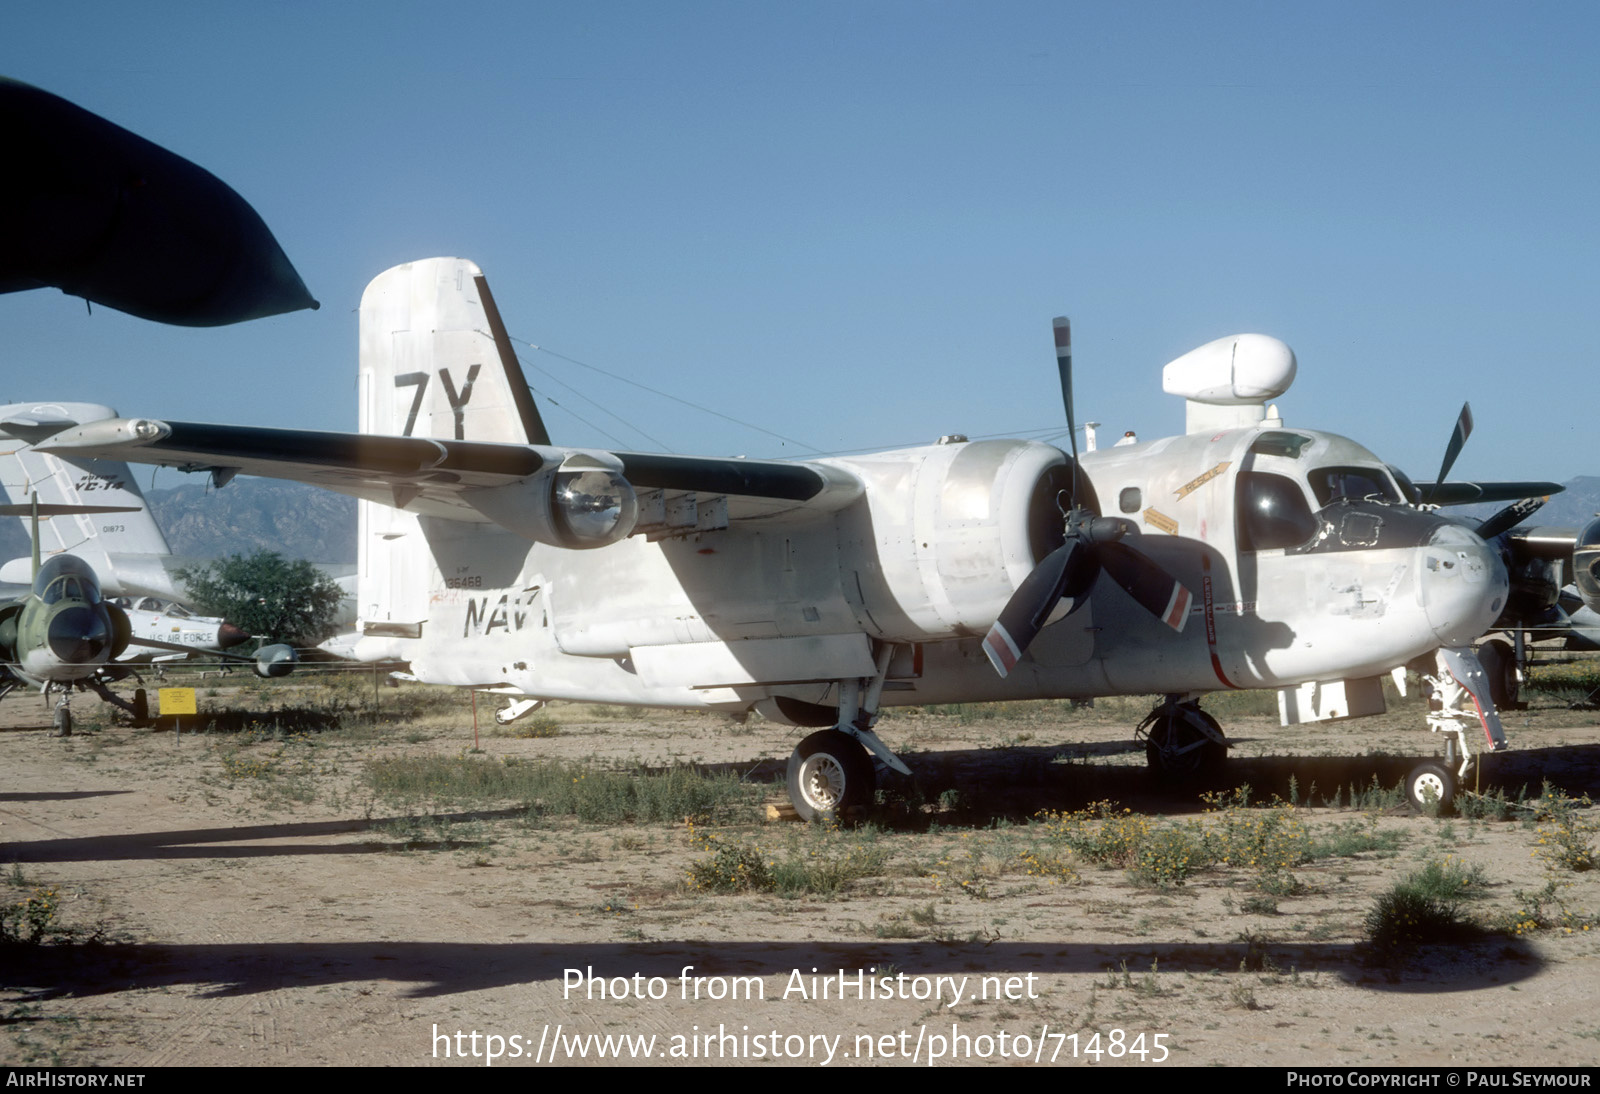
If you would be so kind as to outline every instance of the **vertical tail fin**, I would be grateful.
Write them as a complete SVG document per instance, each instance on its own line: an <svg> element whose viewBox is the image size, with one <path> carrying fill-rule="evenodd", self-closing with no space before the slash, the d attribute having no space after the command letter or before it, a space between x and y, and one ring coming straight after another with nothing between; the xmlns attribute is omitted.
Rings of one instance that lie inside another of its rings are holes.
<svg viewBox="0 0 1600 1094"><path fill-rule="evenodd" d="M25 504L34 493L43 505L132 507L135 511L109 515L79 514L55 517L40 525L39 549L46 556L69 552L89 563L110 595L122 595L116 559L162 557L171 552L126 462L65 458L36 451L31 444L70 426L117 416L110 407L79 403L35 403L0 406L0 482L11 504Z"/></svg>
<svg viewBox="0 0 1600 1094"><path fill-rule="evenodd" d="M362 297L360 316L361 431L367 433L546 445L551 443L480 269L464 259L431 259L394 267L372 280Z"/></svg>
<svg viewBox="0 0 1600 1094"><path fill-rule="evenodd" d="M524 444L551 443L482 272L465 259L437 258L400 265L377 276L364 291L360 308L359 425L363 433ZM397 492L396 507L359 502L358 614L364 634L399 639L419 637L428 612L434 561L417 518L403 510L404 497Z"/></svg>

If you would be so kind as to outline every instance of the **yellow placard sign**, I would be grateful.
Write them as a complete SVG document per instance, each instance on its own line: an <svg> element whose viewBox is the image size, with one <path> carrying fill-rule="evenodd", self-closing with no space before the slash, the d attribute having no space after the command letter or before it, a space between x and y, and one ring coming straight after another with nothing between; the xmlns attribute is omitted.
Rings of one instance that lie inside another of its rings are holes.
<svg viewBox="0 0 1600 1094"><path fill-rule="evenodd" d="M1178 521L1153 508L1147 508L1144 513L1144 519L1147 524L1171 535L1177 535L1179 530Z"/></svg>
<svg viewBox="0 0 1600 1094"><path fill-rule="evenodd" d="M169 715L197 714L195 688L161 688L159 692L159 715Z"/></svg>
<svg viewBox="0 0 1600 1094"><path fill-rule="evenodd" d="M1175 492L1175 499L1182 499L1192 492L1221 474L1230 466L1230 461L1224 461L1219 463L1184 485Z"/></svg>

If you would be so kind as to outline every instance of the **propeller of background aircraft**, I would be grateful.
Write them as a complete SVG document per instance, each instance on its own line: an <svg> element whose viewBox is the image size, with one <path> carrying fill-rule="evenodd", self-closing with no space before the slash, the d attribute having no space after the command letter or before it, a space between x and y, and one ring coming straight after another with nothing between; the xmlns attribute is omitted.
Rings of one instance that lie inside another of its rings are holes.
<svg viewBox="0 0 1600 1094"><path fill-rule="evenodd" d="M1065 522L1064 543L1039 563L1012 595L984 640L983 649L997 672L1003 677L1011 671L1063 601L1070 601L1067 614L1081 606L1100 573L1105 572L1139 604L1175 631L1182 632L1193 600L1190 591L1144 553L1122 541L1130 533L1138 533L1135 524L1122 518L1105 518L1079 501L1079 467L1072 391L1070 322L1065 316L1053 319L1055 347L1071 446L1071 485L1067 504L1062 510Z"/></svg>

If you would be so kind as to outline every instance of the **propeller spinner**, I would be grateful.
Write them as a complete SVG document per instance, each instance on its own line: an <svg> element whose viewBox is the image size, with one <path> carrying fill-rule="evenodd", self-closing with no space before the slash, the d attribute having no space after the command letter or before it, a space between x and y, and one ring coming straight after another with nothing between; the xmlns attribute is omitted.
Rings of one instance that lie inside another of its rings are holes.
<svg viewBox="0 0 1600 1094"><path fill-rule="evenodd" d="M1018 587L983 640L983 650L1001 677L1008 675L1063 601L1069 602L1068 613L1083 605L1102 570L1139 604L1178 633L1184 629L1193 600L1191 592L1146 555L1122 540L1137 528L1130 522L1119 518L1106 518L1078 503L1080 471L1072 397L1070 321L1063 316L1053 320L1056 353L1071 443L1072 479L1064 514L1065 542L1040 562Z"/></svg>

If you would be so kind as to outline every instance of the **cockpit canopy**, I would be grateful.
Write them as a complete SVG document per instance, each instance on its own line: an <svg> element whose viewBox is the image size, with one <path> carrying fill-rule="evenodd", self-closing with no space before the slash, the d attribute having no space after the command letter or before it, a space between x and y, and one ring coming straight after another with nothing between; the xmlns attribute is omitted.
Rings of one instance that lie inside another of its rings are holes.
<svg viewBox="0 0 1600 1094"><path fill-rule="evenodd" d="M63 600L80 600L92 604L101 603L102 596L97 577L88 563L72 555L60 554L44 562L33 582L32 591L44 604L53 604Z"/></svg>
<svg viewBox="0 0 1600 1094"><path fill-rule="evenodd" d="M1404 507L1399 487L1383 468L1376 466L1332 465L1293 475L1262 471L1243 471L1238 475L1236 504L1238 546L1241 551L1301 550L1336 531L1330 545L1353 549L1378 545L1382 527L1407 537L1422 530L1410 528L1411 511ZM1359 507L1363 513L1350 512L1351 507Z"/></svg>

